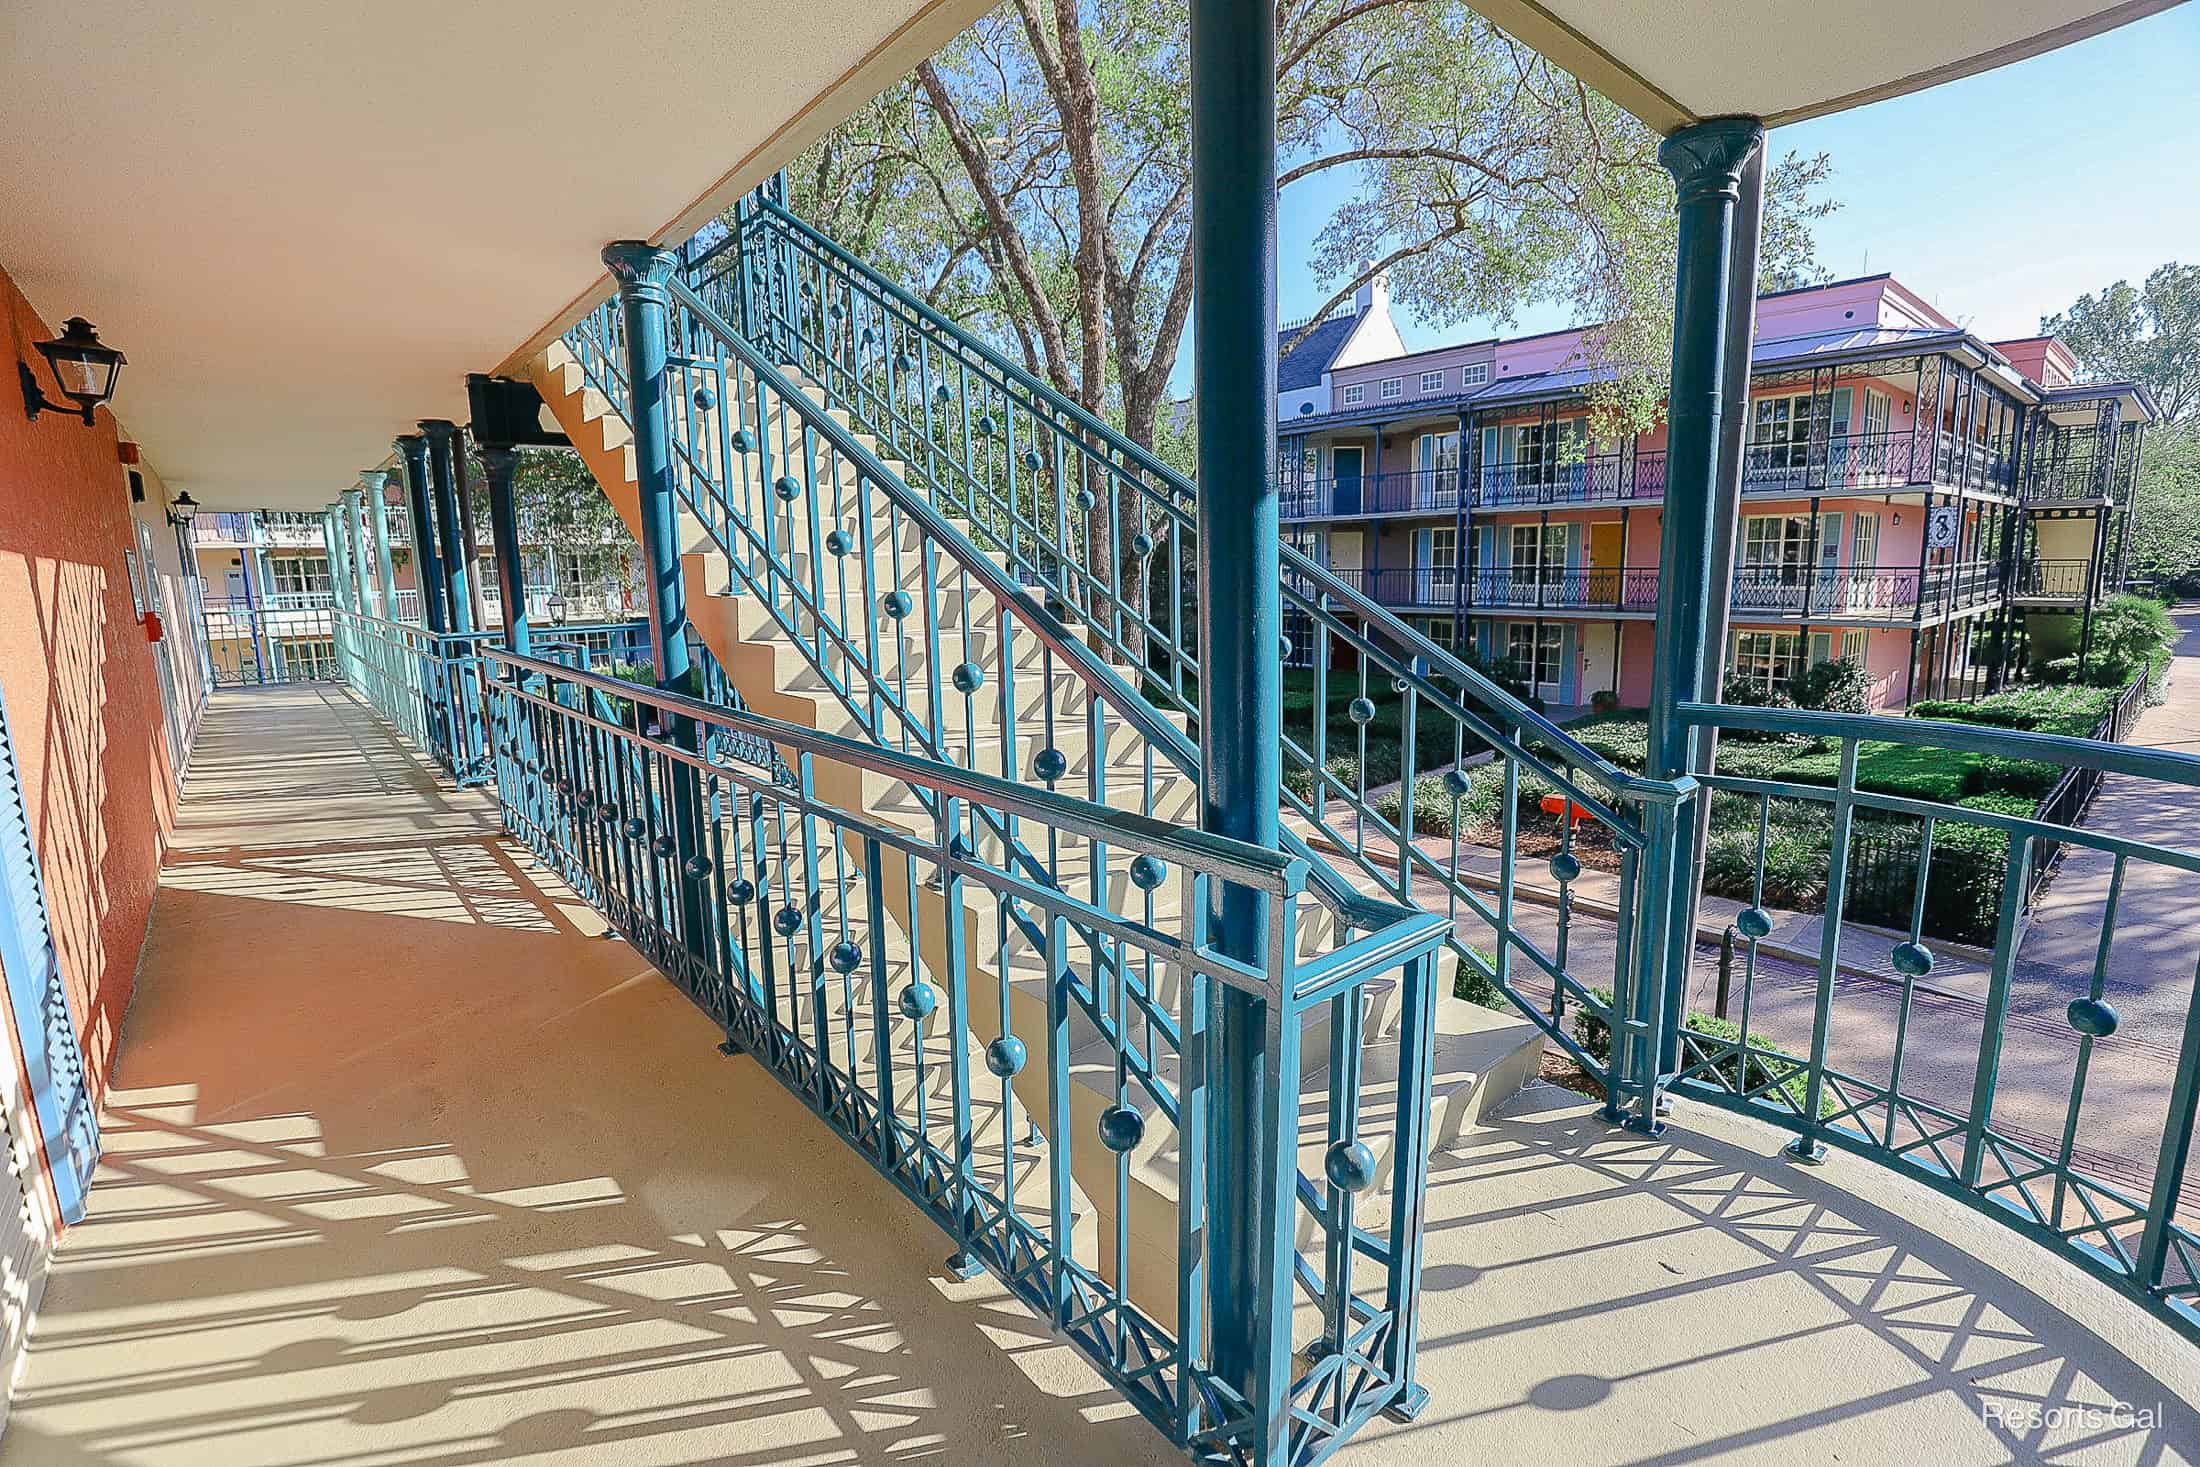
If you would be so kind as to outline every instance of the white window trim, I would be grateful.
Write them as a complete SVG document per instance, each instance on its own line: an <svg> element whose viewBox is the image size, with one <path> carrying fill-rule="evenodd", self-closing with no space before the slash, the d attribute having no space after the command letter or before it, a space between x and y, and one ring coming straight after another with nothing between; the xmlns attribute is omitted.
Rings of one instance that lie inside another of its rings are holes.
<svg viewBox="0 0 2200 1467"><path fill-rule="evenodd" d="M1491 367L1486 363L1471 363L1461 367L1461 386L1470 387L1487 384Z"/></svg>
<svg viewBox="0 0 2200 1467"><path fill-rule="evenodd" d="M1343 386L1341 393L1341 400L1346 406L1357 405L1364 401L1365 391L1365 383L1351 383Z"/></svg>
<svg viewBox="0 0 2200 1467"><path fill-rule="evenodd" d="M1444 385L1444 373L1440 370L1420 372L1419 389L1422 393L1441 391Z"/></svg>
<svg viewBox="0 0 2200 1467"><path fill-rule="evenodd" d="M1403 377L1398 377L1381 379L1379 387L1379 397L1383 400L1392 400L1401 397L1403 393Z"/></svg>

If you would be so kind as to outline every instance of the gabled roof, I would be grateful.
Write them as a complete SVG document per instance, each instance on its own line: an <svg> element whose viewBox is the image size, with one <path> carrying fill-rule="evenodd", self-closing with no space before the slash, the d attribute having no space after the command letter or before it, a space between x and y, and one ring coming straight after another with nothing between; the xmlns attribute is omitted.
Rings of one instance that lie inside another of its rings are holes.
<svg viewBox="0 0 2200 1467"><path fill-rule="evenodd" d="M1318 387L1322 377L1349 340L1361 319L1356 315L1333 316L1316 326L1286 355L1278 355L1278 392L1300 391ZM1274 347L1279 354L1305 328L1303 323L1280 330Z"/></svg>

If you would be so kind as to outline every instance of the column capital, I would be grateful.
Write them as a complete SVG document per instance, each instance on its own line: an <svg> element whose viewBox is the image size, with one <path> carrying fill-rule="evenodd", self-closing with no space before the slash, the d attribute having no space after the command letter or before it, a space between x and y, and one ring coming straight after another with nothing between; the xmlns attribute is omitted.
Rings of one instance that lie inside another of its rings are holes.
<svg viewBox="0 0 2200 1467"><path fill-rule="evenodd" d="M601 259L618 284L622 296L636 296L661 301L668 298L667 285L680 260L679 252L638 240L613 241L602 248Z"/></svg>
<svg viewBox="0 0 2200 1467"><path fill-rule="evenodd" d="M419 420L418 427L421 434L428 439L441 443L455 436L459 431L458 426L450 420L438 419Z"/></svg>
<svg viewBox="0 0 2200 1467"><path fill-rule="evenodd" d="M1675 178L1680 204L1717 194L1738 199L1741 172L1764 142L1765 128L1759 120L1747 116L1710 119L1669 135L1658 146L1658 161Z"/></svg>
<svg viewBox="0 0 2200 1467"><path fill-rule="evenodd" d="M370 498L385 491L387 487L387 471L379 467L359 471L359 492Z"/></svg>
<svg viewBox="0 0 2200 1467"><path fill-rule="evenodd" d="M508 477L516 471L520 456L516 447L502 445L478 447L477 453L486 473L493 477L500 475Z"/></svg>
<svg viewBox="0 0 2200 1467"><path fill-rule="evenodd" d="M392 442L408 467L424 467L427 453L427 441L423 433L399 434Z"/></svg>

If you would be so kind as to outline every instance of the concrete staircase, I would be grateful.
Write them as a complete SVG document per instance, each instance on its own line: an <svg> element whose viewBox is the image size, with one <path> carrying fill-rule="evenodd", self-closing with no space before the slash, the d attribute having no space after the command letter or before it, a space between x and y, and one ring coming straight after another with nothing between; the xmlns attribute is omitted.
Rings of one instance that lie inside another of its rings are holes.
<svg viewBox="0 0 2200 1467"><path fill-rule="evenodd" d="M1019 612L966 578L951 596L926 576L923 531L910 517L876 513L861 524L876 563L899 566L898 584L916 598L932 592L943 632L942 654L986 668L984 685L968 693L952 689L945 670L928 667L924 642L889 622L869 677L891 690L906 712L881 731L891 743L902 729L932 728L934 685L940 689L938 758L1036 785L1034 758L1045 748L1063 756L1056 790L1086 796L1097 759L1108 804L1181 826L1197 821L1195 781L1150 751L1143 734L1105 708L1094 740L1091 690L1032 634L1015 632ZM1133 1083L1125 1099L1149 1121L1118 1189L1117 1156L1099 1142L1100 1114L1117 1101L1116 1042L1072 1006L1068 1146L1073 1178L1096 1219L1088 1261L1112 1279L1118 1215L1128 1227L1128 1292L1146 1311L1173 1327L1176 1311L1176 1138L1151 1096ZM682 564L691 621L749 707L768 716L858 740L875 739L835 691L809 642L816 629L810 613L789 598L776 614L757 595L736 593L732 562L700 520L682 510ZM961 919L974 1095L989 1088L982 1052L995 1036L1015 1035L1031 1059L1010 1083L1021 1117L999 1116L1000 1136L1047 1124L1048 962L1018 925L1004 921L991 893L966 886ZM1543 1042L1533 1023L1451 998L1448 971L1440 985L1433 1135L1442 1146L1535 1076ZM641 533L630 427L560 342L533 363L532 380L638 541ZM941 885L889 848L879 873L894 923L889 964L907 964L913 934L916 967L933 976L946 972L949 918ZM1105 890L1092 890L1090 852L1081 841L1058 842L1049 862L1062 889L1166 931L1176 926L1181 893L1174 871L1148 892L1131 885L1120 852L1104 865ZM817 761L813 775L820 798L927 840L937 835L933 816L906 785L853 766ZM1330 1037L1327 1007L1308 1017L1304 1170L1318 1178ZM1366 998L1362 1068L1369 1081L1395 1074L1396 1007L1392 985L1375 984ZM1302 957L1324 953L1338 937L1331 915L1310 901L1299 934ZM1157 962L1145 965L1155 1007L1174 1013L1176 975ZM998 670L1004 627L1018 686L1013 717L1004 719ZM982 836L980 855L999 865L1007 857L1001 840ZM1175 1057L1156 1054L1157 1079L1174 1086ZM812 573L805 553L786 557L799 582ZM1007 730L1013 729L1016 767L1000 768ZM944 1016L935 1012L923 1043L938 1044ZM860 870L864 847L849 840L847 857ZM868 1035L868 1014L850 1030Z"/></svg>

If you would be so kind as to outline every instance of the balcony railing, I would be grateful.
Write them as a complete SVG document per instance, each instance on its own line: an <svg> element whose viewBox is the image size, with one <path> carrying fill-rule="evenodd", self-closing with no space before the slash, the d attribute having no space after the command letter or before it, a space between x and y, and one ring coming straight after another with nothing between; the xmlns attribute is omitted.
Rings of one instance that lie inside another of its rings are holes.
<svg viewBox="0 0 2200 1467"><path fill-rule="evenodd" d="M1331 569L1330 575L1385 607L1425 610L1651 612L1657 605L1658 570L1653 566L1519 570L1500 567L1465 572L1451 567L1402 567L1383 569ZM1757 617L1902 620L1976 606L1998 594L1995 566L1988 561L1956 566L1900 569L1825 567L1813 572L1797 566L1739 567L1734 577L1731 608Z"/></svg>
<svg viewBox="0 0 2200 1467"><path fill-rule="evenodd" d="M2040 600L2080 600L2086 595L2091 581L2092 562L2084 559L2028 559L2015 567L2012 595L2018 598Z"/></svg>
<svg viewBox="0 0 2200 1467"><path fill-rule="evenodd" d="M2137 434L2131 426L2104 424L2042 429L2034 440L2024 494L2028 502L2095 502L2126 497L2132 484L2137 468Z"/></svg>
<svg viewBox="0 0 2200 1467"><path fill-rule="evenodd" d="M1479 570L1472 578L1473 606L1506 609L1647 611L1655 609L1658 575L1656 567L1552 569L1543 571L1499 569Z"/></svg>

